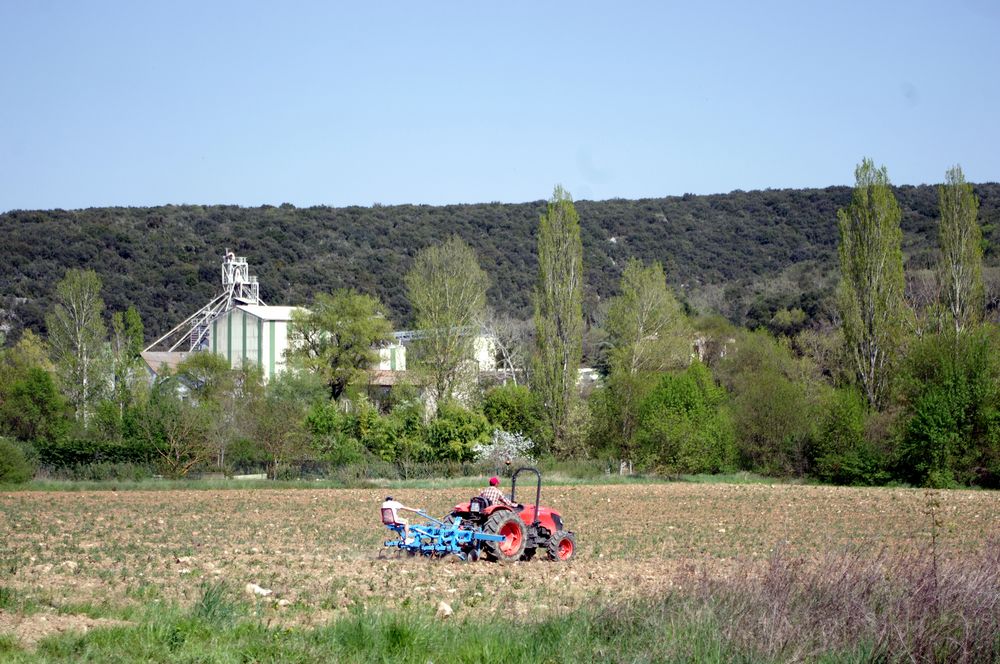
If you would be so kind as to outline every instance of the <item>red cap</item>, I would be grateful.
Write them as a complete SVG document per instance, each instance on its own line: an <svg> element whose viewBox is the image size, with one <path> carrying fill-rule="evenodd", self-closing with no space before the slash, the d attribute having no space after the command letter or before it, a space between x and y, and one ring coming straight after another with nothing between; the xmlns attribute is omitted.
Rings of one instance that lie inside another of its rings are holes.
<svg viewBox="0 0 1000 664"><path fill-rule="evenodd" d="M489 483L492 486L497 486L499 483L499 479L495 476L490 478Z"/></svg>

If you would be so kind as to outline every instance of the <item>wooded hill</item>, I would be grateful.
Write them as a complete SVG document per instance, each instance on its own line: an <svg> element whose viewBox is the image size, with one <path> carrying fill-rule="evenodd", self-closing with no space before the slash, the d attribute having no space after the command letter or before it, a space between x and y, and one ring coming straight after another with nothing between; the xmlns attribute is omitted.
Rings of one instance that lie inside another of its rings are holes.
<svg viewBox="0 0 1000 664"><path fill-rule="evenodd" d="M489 299L494 308L525 318L531 315L531 291L536 276L535 231L544 200L528 203L433 206L313 207L176 206L11 212L0 214L0 304L14 340L23 326L42 332L53 288L67 268L93 268L102 277L107 310L123 310L133 303L141 313L150 340L205 304L219 288L221 254L226 247L247 258L267 304L309 304L314 294L346 286L377 294L390 306L395 327L404 328L411 320L402 280L417 250L457 233L474 248L491 279ZM837 210L849 204L850 187L831 187L827 189L740 191L717 195L576 202L581 222L587 277L585 315L593 316L602 300L615 293L627 256L662 261L671 285L693 310L720 313L734 322L752 327L768 322L778 309L799 307L814 321L832 314L831 296L837 276ZM900 186L894 191L903 210L904 250L909 271L933 267L937 241L938 195L936 186ZM986 242L985 265L1000 266L1000 183L975 185Z"/></svg>

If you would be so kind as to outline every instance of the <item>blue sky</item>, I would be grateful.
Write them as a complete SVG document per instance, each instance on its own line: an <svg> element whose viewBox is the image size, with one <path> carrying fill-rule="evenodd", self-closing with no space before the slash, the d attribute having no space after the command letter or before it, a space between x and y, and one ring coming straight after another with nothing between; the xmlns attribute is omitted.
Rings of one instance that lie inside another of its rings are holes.
<svg viewBox="0 0 1000 664"><path fill-rule="evenodd" d="M1000 181L1000 5L990 0L943 2L506 2L63 2L0 0L0 210L174 203L276 205L515 202L547 198L560 182L578 199L629 198L852 183L854 166L866 155L885 165L895 184L939 183L950 165L961 164L969 181Z"/></svg>

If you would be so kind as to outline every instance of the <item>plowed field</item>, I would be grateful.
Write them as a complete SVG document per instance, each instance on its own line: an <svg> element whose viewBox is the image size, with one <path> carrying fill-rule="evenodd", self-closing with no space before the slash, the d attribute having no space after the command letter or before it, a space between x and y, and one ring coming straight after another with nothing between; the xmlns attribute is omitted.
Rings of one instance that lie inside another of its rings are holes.
<svg viewBox="0 0 1000 664"><path fill-rule="evenodd" d="M188 603L200 595L206 582L224 581L242 593L249 583L273 591L268 597L246 594L279 623L318 624L359 606L433 607L446 600L458 615L501 612L526 617L691 583L701 574L724 576L766 559L775 547L806 559L842 549L901 552L928 545L934 520L941 556L976 551L1000 531L1000 493L956 491L938 493L935 519L927 514L931 499L921 490L751 485L679 484L545 487L542 502L562 511L566 526L577 533L578 556L568 564L540 560L509 565L416 559L379 559L385 532L377 517L386 490L262 490L47 493L19 492L0 494L0 584L7 602L0 606L0 631L14 631L22 640L29 639L37 616L87 614L73 607L101 607L105 615L122 615L121 608L158 601ZM472 492L465 489L392 491L397 500L441 516Z"/></svg>

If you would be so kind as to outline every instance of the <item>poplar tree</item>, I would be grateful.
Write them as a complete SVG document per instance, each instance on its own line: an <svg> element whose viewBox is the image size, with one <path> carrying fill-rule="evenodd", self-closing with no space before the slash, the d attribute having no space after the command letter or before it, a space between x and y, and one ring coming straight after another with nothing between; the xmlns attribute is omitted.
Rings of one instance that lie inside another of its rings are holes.
<svg viewBox="0 0 1000 664"><path fill-rule="evenodd" d="M413 266L405 277L409 299L414 311L417 327L421 334L414 345L417 352L416 364L429 375L437 403L453 398L459 385L471 379L470 365L474 358L476 338L480 333L485 319L488 276L481 268L474 250L457 235L442 244L425 248L416 256Z"/></svg>
<svg viewBox="0 0 1000 664"><path fill-rule="evenodd" d="M133 305L124 312L115 312L112 317L112 329L110 341L111 358L111 369L113 384L113 398L118 410L119 418L123 417L127 406L131 403L134 385L140 377L141 357L144 335L144 327L139 314Z"/></svg>
<svg viewBox="0 0 1000 664"><path fill-rule="evenodd" d="M106 330L102 318L104 303L100 295L102 283L95 271L70 269L56 287L54 310L46 318L49 342L62 385L77 418L86 426L93 406L105 386L104 382Z"/></svg>
<svg viewBox="0 0 1000 664"><path fill-rule="evenodd" d="M532 379L534 389L540 396L551 425L557 450L566 439L582 351L583 320L582 311L583 272L581 233L579 219L570 195L560 186L556 186L546 211L540 218L537 239L539 270L534 296L534 314L536 329L536 354Z"/></svg>
<svg viewBox="0 0 1000 664"><path fill-rule="evenodd" d="M982 234L978 221L978 201L970 184L966 183L960 165L947 171L945 184L939 187L940 224L939 235L941 257L938 267L938 280L942 304L951 315L957 333L981 321L984 305L984 289L982 277Z"/></svg>
<svg viewBox="0 0 1000 664"><path fill-rule="evenodd" d="M838 211L841 278L838 290L838 300L846 343L858 380L870 406L876 409L884 407L888 398L892 371L902 342L906 311L904 296L904 276L901 243L901 211L892 191L885 166L877 169L871 159L865 159L855 170L856 182L850 205Z"/></svg>

